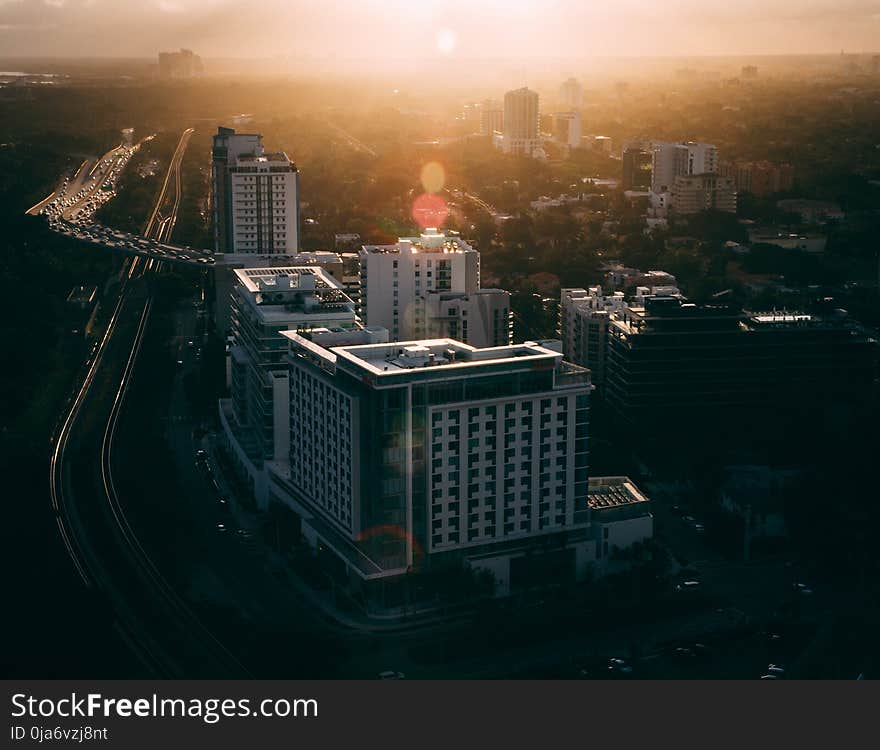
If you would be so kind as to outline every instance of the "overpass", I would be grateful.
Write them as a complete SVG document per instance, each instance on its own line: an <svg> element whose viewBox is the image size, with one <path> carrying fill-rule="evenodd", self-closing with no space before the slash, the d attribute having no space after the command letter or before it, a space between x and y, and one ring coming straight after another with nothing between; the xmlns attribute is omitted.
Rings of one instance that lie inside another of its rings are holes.
<svg viewBox="0 0 880 750"><path fill-rule="evenodd" d="M80 223L76 224L60 219L54 219L49 222L52 229L74 239L130 255L166 262L202 267L211 267L216 263L213 252L182 246L178 246L126 232L109 228L97 223L84 224Z"/></svg>

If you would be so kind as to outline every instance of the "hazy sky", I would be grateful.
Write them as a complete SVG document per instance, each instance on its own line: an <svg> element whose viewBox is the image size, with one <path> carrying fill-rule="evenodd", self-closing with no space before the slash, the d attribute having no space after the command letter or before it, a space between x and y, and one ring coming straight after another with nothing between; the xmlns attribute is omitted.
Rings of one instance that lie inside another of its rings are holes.
<svg viewBox="0 0 880 750"><path fill-rule="evenodd" d="M361 58L586 57L590 56L759 54L880 51L880 0L546 0L0 0L0 56L153 56L158 50L189 46L206 57L264 57L271 56Z"/></svg>

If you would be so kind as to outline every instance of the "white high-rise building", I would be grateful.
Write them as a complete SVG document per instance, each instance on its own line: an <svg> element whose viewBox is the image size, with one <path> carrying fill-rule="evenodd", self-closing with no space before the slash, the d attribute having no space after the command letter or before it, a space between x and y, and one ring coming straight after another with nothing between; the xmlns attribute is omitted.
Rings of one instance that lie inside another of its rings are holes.
<svg viewBox="0 0 880 750"><path fill-rule="evenodd" d="M508 345L512 342L512 316L509 292L499 289L479 289L472 293L448 292L434 290L423 293L421 300L421 317L425 320L424 338L452 338L479 348Z"/></svg>
<svg viewBox="0 0 880 750"><path fill-rule="evenodd" d="M690 143L654 143L652 149L653 153L652 174L652 192L656 194L669 193L672 189L675 177L683 175L691 175L711 173L716 175L720 168L717 148L711 144L688 142Z"/></svg>
<svg viewBox="0 0 880 750"><path fill-rule="evenodd" d="M215 251L225 253L270 254L295 254L298 248L300 215L299 208L299 171L285 153L266 153L262 143L262 136L257 134L238 134L231 128L220 128L214 139L212 168L213 180L213 205L215 224Z"/></svg>
<svg viewBox="0 0 880 750"><path fill-rule="evenodd" d="M330 275L318 266L238 268L234 272L236 280L231 296L231 340L230 353L231 399L220 401L220 414L231 453L259 496L263 461L287 460L289 442L287 350L287 340L280 335L282 331L322 328L349 330L358 328L354 304Z"/></svg>
<svg viewBox="0 0 880 750"><path fill-rule="evenodd" d="M339 556L350 572L366 581L404 575L443 560L466 559L471 566L492 572L501 594L532 576L540 560L572 579L585 575L600 553L591 523L590 488L588 481L588 399L591 388L589 372L563 362L557 341L478 349L448 338L391 344L347 345L341 337L318 331L284 334L290 341L290 463L268 467L269 496L289 505L301 517L304 536Z"/></svg>
<svg viewBox="0 0 880 750"><path fill-rule="evenodd" d="M471 295L480 289L480 257L478 252L456 234L445 234L435 229L426 229L420 236L401 238L395 245L381 246L365 246L360 250L361 315L366 325L387 328L393 340L407 340L426 337L427 321L423 295L430 292L451 292Z"/></svg>
<svg viewBox="0 0 880 750"><path fill-rule="evenodd" d="M583 103L583 91L580 83L575 77L569 77L560 86L558 97L558 103L562 106L569 109L579 109Z"/></svg>
<svg viewBox="0 0 880 750"><path fill-rule="evenodd" d="M553 140L570 148L577 148L581 147L582 131L581 114L576 111L554 113L552 117L553 135Z"/></svg>
<svg viewBox="0 0 880 750"><path fill-rule="evenodd" d="M626 304L624 292L615 292L610 295L603 295L601 287L594 286L587 289L579 288L562 288L561 293L560 316L560 334L563 345L563 352L567 360L590 369L593 377L593 382L599 386L604 381L605 357L609 317L611 313L621 310Z"/></svg>
<svg viewBox="0 0 880 750"><path fill-rule="evenodd" d="M503 134L497 144L506 153L530 156L540 155L536 152L542 152L542 142L540 137L539 122L540 115L538 94L525 87L505 93L504 101Z"/></svg>

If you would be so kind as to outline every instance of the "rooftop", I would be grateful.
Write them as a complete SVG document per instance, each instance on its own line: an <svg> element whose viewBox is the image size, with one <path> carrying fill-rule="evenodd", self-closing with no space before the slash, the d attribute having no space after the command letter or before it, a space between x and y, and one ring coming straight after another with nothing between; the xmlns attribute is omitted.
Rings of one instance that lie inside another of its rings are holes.
<svg viewBox="0 0 880 750"><path fill-rule="evenodd" d="M422 234L416 237L401 237L395 245L366 245L362 246L362 252L372 254L430 253L455 253L476 252L468 243L461 239L457 233L445 233L433 228L427 228Z"/></svg>
<svg viewBox="0 0 880 750"><path fill-rule="evenodd" d="M251 304L258 308L261 315L267 320L289 318L291 314L318 314L325 315L337 313L344 318L354 318L354 303L344 292L335 280L319 266L290 266L286 267L266 267L234 269L239 288L246 291Z"/></svg>
<svg viewBox="0 0 880 750"><path fill-rule="evenodd" d="M625 476L611 476L607 477L593 477L588 480L588 504L591 510L599 511L625 507L636 507L640 504L644 503L643 509L647 512L649 500L643 495L629 478Z"/></svg>
<svg viewBox="0 0 880 750"><path fill-rule="evenodd" d="M562 356L557 352L533 342L521 344L479 349L449 338L392 343L388 344L345 347L333 349L339 356L361 369L376 375L390 374L430 367L439 370L455 369L489 364L510 363L526 361L532 363L543 362L552 368Z"/></svg>

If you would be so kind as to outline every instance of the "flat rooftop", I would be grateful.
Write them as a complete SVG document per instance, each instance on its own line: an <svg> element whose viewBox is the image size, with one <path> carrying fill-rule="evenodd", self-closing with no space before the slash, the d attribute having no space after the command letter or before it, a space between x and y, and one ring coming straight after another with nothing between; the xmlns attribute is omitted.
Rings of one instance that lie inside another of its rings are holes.
<svg viewBox="0 0 880 750"><path fill-rule="evenodd" d="M395 245L363 245L362 252L372 254L429 253L454 253L477 252L456 234L446 234L436 229L428 228L417 237L401 237Z"/></svg>
<svg viewBox="0 0 880 750"><path fill-rule="evenodd" d="M479 349L449 338L333 348L333 352L340 358L361 369L375 375L388 375L428 368L436 370L446 370L492 364L511 364L525 362L534 363L543 362L550 369L562 358L560 353L534 342L512 345Z"/></svg>
<svg viewBox="0 0 880 750"><path fill-rule="evenodd" d="M330 288L338 288L336 281L318 265L292 265L290 266L274 266L234 269L234 273L240 285L249 291L256 294L264 290L267 283L277 283L279 278L288 278L290 289L303 288L323 289ZM313 284L301 283L304 277L314 280Z"/></svg>
<svg viewBox="0 0 880 750"><path fill-rule="evenodd" d="M593 510L606 510L627 507L632 508L643 504L646 511L650 501L638 489L634 483L627 476L613 476L609 477L593 477L588 480L588 506Z"/></svg>

